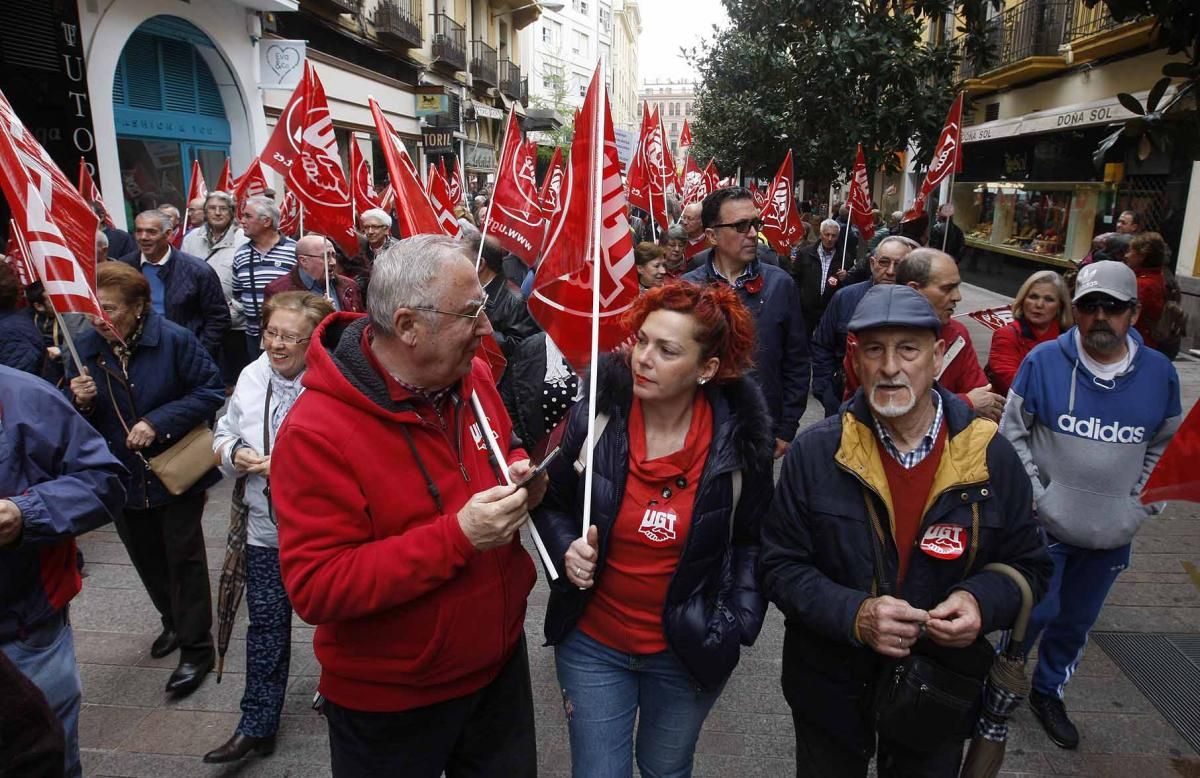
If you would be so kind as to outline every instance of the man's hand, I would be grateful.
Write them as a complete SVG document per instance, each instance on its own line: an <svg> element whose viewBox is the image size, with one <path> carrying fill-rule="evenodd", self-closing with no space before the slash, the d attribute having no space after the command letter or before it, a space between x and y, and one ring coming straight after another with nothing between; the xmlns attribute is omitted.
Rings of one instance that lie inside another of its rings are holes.
<svg viewBox="0 0 1200 778"><path fill-rule="evenodd" d="M860 608L856 620L857 631L861 640L879 654L895 658L905 657L922 632L922 626L930 619L930 614L923 610L914 608L905 601L887 595L866 600Z"/></svg>
<svg viewBox="0 0 1200 778"><path fill-rule="evenodd" d="M237 450L233 457L233 463L236 470L243 473L269 477L270 467L270 457L264 457L247 446L243 446Z"/></svg>
<svg viewBox="0 0 1200 778"><path fill-rule="evenodd" d="M157 434L153 427L145 420L141 420L136 423L130 431L127 437L126 444L131 451L139 451L151 445L156 438Z"/></svg>
<svg viewBox="0 0 1200 778"><path fill-rule="evenodd" d="M926 624L926 630L929 638L939 645L951 648L961 648L969 645L977 639L981 629L981 615L978 603L973 595L962 589L953 592L941 603L928 613L929 620Z"/></svg>
<svg viewBox="0 0 1200 778"><path fill-rule="evenodd" d="M96 385L94 381L88 373L87 368L83 368L83 374L71 379L70 386L76 406L80 408L90 408L96 399L97 393Z"/></svg>
<svg viewBox="0 0 1200 778"><path fill-rule="evenodd" d="M464 534L476 549L482 551L502 546L511 541L513 535L528 518L527 490L505 485L496 487L474 494L458 513L457 518Z"/></svg>
<svg viewBox="0 0 1200 778"><path fill-rule="evenodd" d="M848 271L844 269L837 269L833 276L839 283L845 281L848 276Z"/></svg>
<svg viewBox="0 0 1200 778"><path fill-rule="evenodd" d="M544 472L524 487L528 492L528 509L532 510L538 507L543 499L548 487L548 475ZM515 484L525 480L534 468L529 458L512 463L509 468L509 476Z"/></svg>
<svg viewBox="0 0 1200 778"><path fill-rule="evenodd" d="M20 508L9 499L0 500L0 548L14 543L20 538L23 527L22 514Z"/></svg>
<svg viewBox="0 0 1200 778"><path fill-rule="evenodd" d="M1004 410L1005 400L1003 396L991 392L992 385L990 383L984 386L975 388L968 393L967 397L975 412L981 416L998 422Z"/></svg>
<svg viewBox="0 0 1200 778"><path fill-rule="evenodd" d="M784 456L787 452L790 446L790 443L784 439L776 438L775 441L774 454L774 458L778 459Z"/></svg>
<svg viewBox="0 0 1200 778"><path fill-rule="evenodd" d="M568 580L573 584L581 589L586 589L594 586L594 575L598 557L598 528L594 525L588 528L587 537L580 537L573 541L564 556L564 564Z"/></svg>

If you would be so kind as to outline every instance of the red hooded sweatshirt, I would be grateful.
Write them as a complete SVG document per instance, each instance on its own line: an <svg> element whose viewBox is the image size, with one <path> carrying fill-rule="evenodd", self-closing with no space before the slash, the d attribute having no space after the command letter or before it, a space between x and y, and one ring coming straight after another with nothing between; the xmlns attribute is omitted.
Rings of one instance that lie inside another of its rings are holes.
<svg viewBox="0 0 1200 778"><path fill-rule="evenodd" d="M364 349L365 314L337 313L318 326L307 354L306 388L282 425L272 457L271 490L278 523L282 578L296 612L315 626L314 649L322 668L319 691L336 704L356 710L384 712L403 711L471 694L494 680L523 633L526 599L536 578L532 561L518 540L489 552L477 552L460 529L456 514L472 495L501 483L473 415L469 395L476 392L509 463L526 457L520 449L508 450L512 426L485 363L477 359L444 409L444 423L429 402L386 380Z"/></svg>

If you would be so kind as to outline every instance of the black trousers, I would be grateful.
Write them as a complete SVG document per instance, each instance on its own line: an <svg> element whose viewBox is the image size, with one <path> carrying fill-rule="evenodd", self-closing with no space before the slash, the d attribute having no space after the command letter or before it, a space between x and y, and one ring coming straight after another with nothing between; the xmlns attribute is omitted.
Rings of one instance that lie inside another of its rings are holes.
<svg viewBox="0 0 1200 778"><path fill-rule="evenodd" d="M231 329L225 331L221 341L219 365L225 386L230 387L236 386L237 380L241 372L251 361L247 349L247 339L244 330L235 330Z"/></svg>
<svg viewBox="0 0 1200 778"><path fill-rule="evenodd" d="M201 520L206 494L201 493L183 497L165 505L142 510L127 508L115 521L118 533L148 594L161 617L164 628L176 631L181 647L181 661L201 662L213 654L211 592Z"/></svg>
<svg viewBox="0 0 1200 778"><path fill-rule="evenodd" d="M394 713L354 711L326 700L322 709L328 723L333 777L337 778L438 778L444 772L447 778L534 778L538 772L531 685L524 637L494 682L472 694L420 708Z"/></svg>
<svg viewBox="0 0 1200 778"><path fill-rule="evenodd" d="M866 778L870 760L860 754L844 748L823 731L793 715L796 740L796 778ZM877 775L881 778L957 778L963 750L963 742L951 742L942 750L930 754L911 751L898 744L879 739L877 745Z"/></svg>

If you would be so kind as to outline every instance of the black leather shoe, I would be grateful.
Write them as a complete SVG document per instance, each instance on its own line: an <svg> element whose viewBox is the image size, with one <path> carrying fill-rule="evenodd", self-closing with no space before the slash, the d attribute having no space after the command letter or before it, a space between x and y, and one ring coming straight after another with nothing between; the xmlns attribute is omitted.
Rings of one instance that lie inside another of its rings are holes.
<svg viewBox="0 0 1200 778"><path fill-rule="evenodd" d="M1047 695L1032 691L1029 698L1030 706L1036 716L1053 742L1060 747L1066 749L1073 749L1077 748L1080 738L1078 730L1068 717L1063 701L1055 695Z"/></svg>
<svg viewBox="0 0 1200 778"><path fill-rule="evenodd" d="M225 744L207 753L203 758L203 762L213 764L226 763L239 761L252 752L262 756L271 755L275 749L276 739L274 735L262 738L247 736L236 732Z"/></svg>
<svg viewBox="0 0 1200 778"><path fill-rule="evenodd" d="M150 651L151 658L161 658L167 656L178 648L178 638L176 633L172 630L165 628L153 642Z"/></svg>
<svg viewBox="0 0 1200 778"><path fill-rule="evenodd" d="M198 688L204 678L213 668L214 663L212 657L210 656L204 660L196 663L181 661L168 680L166 687L166 691L170 692L177 697L182 697L190 694Z"/></svg>

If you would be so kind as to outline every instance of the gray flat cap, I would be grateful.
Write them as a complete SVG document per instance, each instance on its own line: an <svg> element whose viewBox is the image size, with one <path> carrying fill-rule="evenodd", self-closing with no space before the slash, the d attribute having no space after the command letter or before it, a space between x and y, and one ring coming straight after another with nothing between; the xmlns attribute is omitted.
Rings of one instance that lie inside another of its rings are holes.
<svg viewBox="0 0 1200 778"><path fill-rule="evenodd" d="M869 289L857 306L848 326L848 332L856 333L867 330L888 327L900 327L932 330L936 335L942 330L942 324L927 299L914 289L906 285L876 285Z"/></svg>

